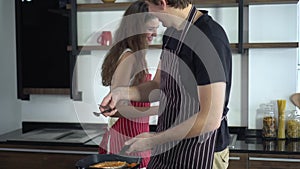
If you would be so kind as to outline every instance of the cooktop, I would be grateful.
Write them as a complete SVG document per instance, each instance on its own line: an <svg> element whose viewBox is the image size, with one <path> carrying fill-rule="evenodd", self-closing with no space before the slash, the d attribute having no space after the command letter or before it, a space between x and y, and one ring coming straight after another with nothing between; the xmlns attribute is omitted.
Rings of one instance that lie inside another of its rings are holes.
<svg viewBox="0 0 300 169"><path fill-rule="evenodd" d="M100 137L104 132L104 131L92 129L87 130L75 129L58 129L48 128L44 128L42 129L38 129L21 134L21 135L10 138L7 139L8 142L38 142L59 143L66 143L83 144L97 137Z"/></svg>

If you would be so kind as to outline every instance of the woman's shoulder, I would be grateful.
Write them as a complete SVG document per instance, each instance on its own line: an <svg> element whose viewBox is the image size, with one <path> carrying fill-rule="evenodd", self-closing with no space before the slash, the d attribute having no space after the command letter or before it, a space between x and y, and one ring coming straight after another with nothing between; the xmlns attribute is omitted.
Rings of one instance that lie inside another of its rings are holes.
<svg viewBox="0 0 300 169"><path fill-rule="evenodd" d="M129 60L134 61L135 59L134 55L131 49L127 48L128 49L125 49L119 58L119 62L121 62L128 59Z"/></svg>

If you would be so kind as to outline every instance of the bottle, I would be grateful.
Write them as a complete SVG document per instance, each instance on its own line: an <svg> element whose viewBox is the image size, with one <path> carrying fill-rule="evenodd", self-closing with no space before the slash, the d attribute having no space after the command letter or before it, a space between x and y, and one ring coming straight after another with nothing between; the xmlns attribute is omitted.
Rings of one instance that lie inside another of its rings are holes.
<svg viewBox="0 0 300 169"><path fill-rule="evenodd" d="M285 112L286 104L286 100L277 100L278 112L278 139L285 139Z"/></svg>
<svg viewBox="0 0 300 169"><path fill-rule="evenodd" d="M263 138L276 138L276 120L272 104L266 104L264 108L263 126L262 133Z"/></svg>

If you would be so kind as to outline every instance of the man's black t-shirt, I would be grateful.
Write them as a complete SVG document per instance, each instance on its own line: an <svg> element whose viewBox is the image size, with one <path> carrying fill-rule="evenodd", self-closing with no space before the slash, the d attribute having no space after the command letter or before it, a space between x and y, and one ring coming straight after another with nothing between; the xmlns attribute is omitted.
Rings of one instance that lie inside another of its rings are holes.
<svg viewBox="0 0 300 169"><path fill-rule="evenodd" d="M218 152L224 150L229 144L229 130L226 116L228 111L228 104L231 86L232 66L232 55L229 42L226 34L222 27L209 16L207 11L200 11L204 14L199 18L189 30L184 41L178 56L182 60L184 64L182 67L188 67L190 71L183 71L181 78L182 83L188 86L189 93L197 94L197 89L190 84L194 81L200 86L218 82L226 82L226 90L223 114L224 119L222 120L221 125L217 132L217 137L215 151ZM177 48L178 41L181 31L179 31L174 28L168 28L165 33L163 40L166 45L166 48L171 50Z"/></svg>

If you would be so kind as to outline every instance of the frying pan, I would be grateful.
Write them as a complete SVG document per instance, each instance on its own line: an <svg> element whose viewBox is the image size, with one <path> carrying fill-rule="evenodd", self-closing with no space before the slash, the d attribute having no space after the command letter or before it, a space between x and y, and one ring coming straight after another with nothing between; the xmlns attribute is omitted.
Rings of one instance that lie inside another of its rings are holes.
<svg viewBox="0 0 300 169"><path fill-rule="evenodd" d="M90 155L76 162L75 167L76 165L76 169L96 169L94 168L89 168L89 166L90 166L97 163L108 161L124 161L128 163L137 163L137 165L136 166L131 168L125 167L121 168L124 169L139 169L140 167L141 158L139 157L126 156L114 154L93 154L95 155Z"/></svg>

